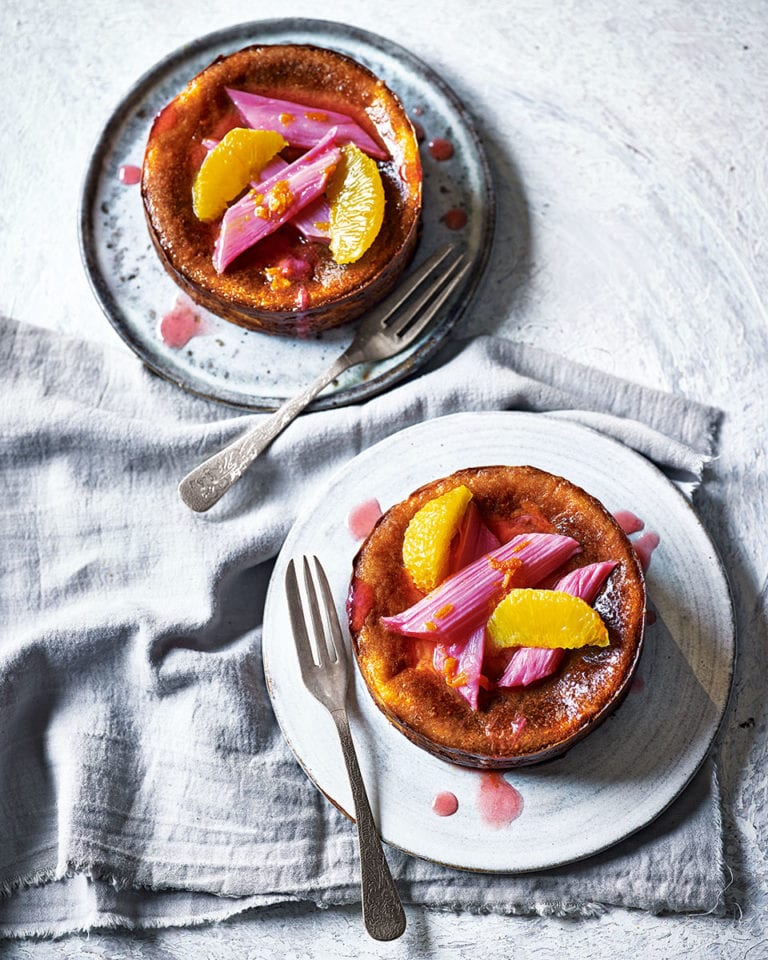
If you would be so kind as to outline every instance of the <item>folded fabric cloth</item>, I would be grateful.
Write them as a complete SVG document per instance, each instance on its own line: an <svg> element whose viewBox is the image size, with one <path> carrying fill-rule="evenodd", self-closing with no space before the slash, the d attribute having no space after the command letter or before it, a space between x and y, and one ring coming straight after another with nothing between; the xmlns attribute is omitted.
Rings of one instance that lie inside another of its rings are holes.
<svg viewBox="0 0 768 960"><path fill-rule="evenodd" d="M714 447L717 411L631 384L524 346L488 336L457 344L424 374L362 405L302 416L209 514L195 515L182 504L175 489L181 476L256 420L185 394L151 374L128 354L0 319L0 455L3 496L0 524L3 574L0 630L0 892L0 935L54 934L98 926L165 926L219 919L252 907L296 900L331 906L359 898L355 829L311 786L280 735L266 693L260 658L260 621L272 560L306 496L360 450L411 423L460 410L534 409L577 418L635 447L693 490ZM717 911L723 890L721 826L715 768L707 763L677 803L643 832L589 861L533 875L488 877L448 869L388 851L405 900L437 907L517 913L590 914L615 904L659 911Z"/></svg>

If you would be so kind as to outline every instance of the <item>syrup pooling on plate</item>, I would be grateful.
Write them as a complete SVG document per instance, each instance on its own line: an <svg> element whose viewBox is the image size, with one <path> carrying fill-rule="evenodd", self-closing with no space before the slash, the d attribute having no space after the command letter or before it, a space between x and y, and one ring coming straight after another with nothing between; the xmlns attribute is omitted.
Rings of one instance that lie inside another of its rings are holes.
<svg viewBox="0 0 768 960"><path fill-rule="evenodd" d="M359 503L347 516L347 527L352 537L358 540L362 540L371 532L382 513L381 505L377 499L373 498Z"/></svg>
<svg viewBox="0 0 768 960"><path fill-rule="evenodd" d="M164 343L171 348L177 350L185 346L192 338L207 333L207 327L204 320L191 302L181 294L176 299L174 305L160 320L159 329L160 335Z"/></svg>
<svg viewBox="0 0 768 960"><path fill-rule="evenodd" d="M644 528L644 521L628 510L615 511L614 516L616 520L627 535L631 535L640 531Z"/></svg>
<svg viewBox="0 0 768 960"><path fill-rule="evenodd" d="M447 228L454 231L463 229L467 223L467 212L461 208L455 207L450 209L440 218Z"/></svg>
<svg viewBox="0 0 768 960"><path fill-rule="evenodd" d="M118 178L123 185L134 185L139 183L141 179L141 168L137 166L129 164L124 164L119 167L118 174Z"/></svg>
<svg viewBox="0 0 768 960"><path fill-rule="evenodd" d="M523 798L519 791L506 781L500 772L485 772L480 774L480 781L477 798L478 808L482 821L489 826L499 829L508 825L522 814L524 807Z"/></svg>
<svg viewBox="0 0 768 960"><path fill-rule="evenodd" d="M433 797L432 806L432 810L437 816L446 817L454 815L457 811L459 807L459 802L455 794L449 791L442 791Z"/></svg>
<svg viewBox="0 0 768 960"><path fill-rule="evenodd" d="M447 138L434 138L428 142L428 150L431 157L440 162L446 161L452 158L454 154L454 146Z"/></svg>
<svg viewBox="0 0 768 960"><path fill-rule="evenodd" d="M636 539L632 541L633 547L639 559L644 571L648 570L655 549L659 546L660 538L658 534L649 530Z"/></svg>
<svg viewBox="0 0 768 960"><path fill-rule="evenodd" d="M660 538L656 532L649 531L631 540L632 545L644 571L648 570L655 549L659 546ZM645 524L643 520L630 511L624 510L614 513L614 517L627 535L632 535L644 530ZM654 621L647 618L648 624Z"/></svg>

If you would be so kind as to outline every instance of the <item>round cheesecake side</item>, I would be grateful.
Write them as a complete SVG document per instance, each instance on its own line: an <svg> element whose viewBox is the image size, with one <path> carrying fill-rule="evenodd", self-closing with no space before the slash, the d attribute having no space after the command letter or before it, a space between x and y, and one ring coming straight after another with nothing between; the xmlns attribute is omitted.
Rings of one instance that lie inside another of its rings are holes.
<svg viewBox="0 0 768 960"><path fill-rule="evenodd" d="M357 663L372 698L390 722L417 745L450 762L472 767L503 769L536 763L559 756L599 725L618 706L628 690L642 647L646 602L643 571L624 532L600 501L565 479L528 466L468 468L426 485L386 512L355 557L350 594L350 630ZM380 618L398 613L421 598L402 562L402 539L410 519L427 501L462 483L467 486L488 524L532 514L542 529L574 537L582 545L582 552L564 565L561 572L602 560L618 561L594 604L607 626L610 642L607 648L588 647L567 651L562 665L553 675L524 688L482 692L478 711L473 711L466 701L432 666L433 643L401 636L385 629ZM526 718L521 731L519 717Z"/></svg>
<svg viewBox="0 0 768 960"><path fill-rule="evenodd" d="M196 303L224 318L249 329L284 335L308 335L352 321L385 296L394 286L412 256L417 241L422 199L422 175L415 132L401 102L387 86L365 67L343 54L310 45L255 45L219 59L198 74L155 118L146 148L142 174L142 197L151 240L168 274ZM242 122L226 91L227 87L300 103L318 111L329 110L346 113L386 148L390 158L378 164L385 195L384 223L372 245L355 264L336 265L325 243L304 241L289 227L283 227L242 255L219 275L211 262L218 224L199 221L192 208L192 184L207 152L202 140L217 139ZM313 275L299 284L274 286L263 271L297 250L312 263Z"/></svg>

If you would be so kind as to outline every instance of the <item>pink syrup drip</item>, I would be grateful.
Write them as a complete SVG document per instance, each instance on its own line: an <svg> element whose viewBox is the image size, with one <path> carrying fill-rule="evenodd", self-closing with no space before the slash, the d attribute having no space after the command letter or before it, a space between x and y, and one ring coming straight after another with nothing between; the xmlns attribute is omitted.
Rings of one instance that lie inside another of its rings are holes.
<svg viewBox="0 0 768 960"><path fill-rule="evenodd" d="M123 164L118 171L118 178L123 185L136 185L141 179L141 168L137 166L128 164Z"/></svg>
<svg viewBox="0 0 768 960"><path fill-rule="evenodd" d="M519 817L523 810L524 803L521 794L505 780L500 772L483 772L480 776L480 785L478 795L478 806L483 821L490 826L498 829L507 825Z"/></svg>
<svg viewBox="0 0 768 960"><path fill-rule="evenodd" d="M437 794L432 801L432 810L437 816L444 817L452 816L457 812L459 805L457 797L451 791L445 791Z"/></svg>
<svg viewBox="0 0 768 960"><path fill-rule="evenodd" d="M448 210L441 218L442 221L448 229L455 230L459 230L466 226L467 220L467 213L463 209L456 207Z"/></svg>
<svg viewBox="0 0 768 960"><path fill-rule="evenodd" d="M373 529L376 523L383 513L378 499L372 498L360 504L351 511L347 518L347 526L352 536L358 540L364 539Z"/></svg>
<svg viewBox="0 0 768 960"><path fill-rule="evenodd" d="M658 546L660 541L660 537L657 533L649 531L632 541L633 548L644 571L647 571L650 565L653 553Z"/></svg>
<svg viewBox="0 0 768 960"><path fill-rule="evenodd" d="M651 609L647 609L645 616L645 622L647 626L651 626L655 623L657 619L657 615L655 611Z"/></svg>
<svg viewBox="0 0 768 960"><path fill-rule="evenodd" d="M294 330L296 335L299 339L306 340L312 338L312 327L309 318L304 315L300 314L296 316Z"/></svg>
<svg viewBox="0 0 768 960"><path fill-rule="evenodd" d="M292 281L309 279L313 271L313 266L308 260L302 257L296 257L291 255L287 255L280 260L276 266L283 278Z"/></svg>
<svg viewBox="0 0 768 960"><path fill-rule="evenodd" d="M630 511L621 510L614 513L614 518L625 534L629 535L641 531L644 527L644 522L638 517Z"/></svg>
<svg viewBox="0 0 768 960"><path fill-rule="evenodd" d="M159 328L161 338L166 345L173 349L179 349L183 347L194 337L207 332L204 322L200 316L185 297L179 294L172 309L162 317Z"/></svg>
<svg viewBox="0 0 768 960"><path fill-rule="evenodd" d="M452 142L444 138L435 138L428 143L428 150L430 155L437 161L445 161L450 159L454 153L454 148Z"/></svg>
<svg viewBox="0 0 768 960"><path fill-rule="evenodd" d="M630 684L629 693L641 693L645 688L645 681L639 676L635 676Z"/></svg>
<svg viewBox="0 0 768 960"><path fill-rule="evenodd" d="M308 311L310 304L310 296L305 286L301 285L299 288L297 294L297 303L299 311Z"/></svg>

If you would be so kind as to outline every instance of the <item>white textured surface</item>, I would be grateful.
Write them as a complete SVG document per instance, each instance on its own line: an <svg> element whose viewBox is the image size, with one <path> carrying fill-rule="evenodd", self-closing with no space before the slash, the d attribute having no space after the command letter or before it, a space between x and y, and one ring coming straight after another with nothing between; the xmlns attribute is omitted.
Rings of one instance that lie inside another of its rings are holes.
<svg viewBox="0 0 768 960"><path fill-rule="evenodd" d="M764 301L768 279L765 105L768 98L768 17L762 0L736 3L608 0L564 3L453 0L429 5L402 0L329 0L323 5L297 0L289 8L225 1L215 4L124 2L54 4L5 0L0 69L3 90L0 231L0 312L111 343L115 337L89 293L75 241L79 190L90 149L114 104L138 75L179 44L233 22L288 14L346 21L401 42L443 75L478 117L494 163L500 199L498 238L485 289L464 329L501 331L604 369L714 403L726 412L719 459L699 500L700 514L720 547L731 576L742 641L732 708L719 748L728 860L735 879L728 892L728 918L659 918L616 910L598 919L564 924L552 919L477 918L409 910L410 928L403 942L383 947L365 939L356 909L317 913L292 907L206 929L4 945L6 956L171 958L197 956L217 958L466 956L480 944L486 957L606 956L762 958L768 956L768 834L766 818L765 600L768 560L766 466L768 331Z"/></svg>

